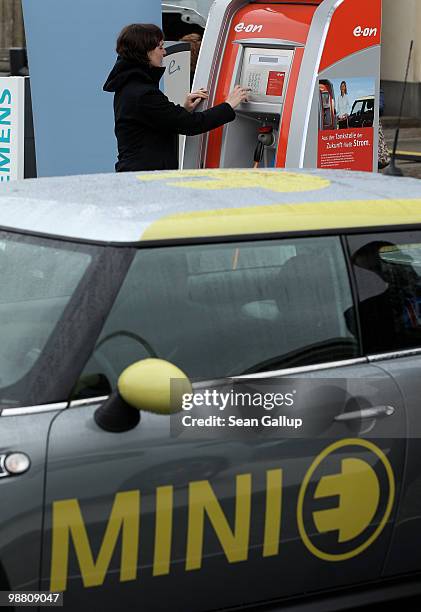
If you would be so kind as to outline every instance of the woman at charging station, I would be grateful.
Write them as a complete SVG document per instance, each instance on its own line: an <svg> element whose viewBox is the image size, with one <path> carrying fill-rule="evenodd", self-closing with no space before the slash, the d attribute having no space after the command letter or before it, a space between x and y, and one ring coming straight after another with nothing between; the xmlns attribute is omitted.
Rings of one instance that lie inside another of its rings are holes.
<svg viewBox="0 0 421 612"><path fill-rule="evenodd" d="M118 147L117 172L151 170L178 169L178 134L195 135L207 132L234 120L236 115L234 109L241 103L247 101L248 89L236 86L223 103L201 112L193 112L201 101L208 98L207 90L203 89L188 94L183 107L172 103L159 89L159 82L165 71L161 64L165 55L163 31L157 26L152 24L132 24L124 27L117 40L117 49L118 58L103 88L106 92L114 92L115 131Z"/></svg>

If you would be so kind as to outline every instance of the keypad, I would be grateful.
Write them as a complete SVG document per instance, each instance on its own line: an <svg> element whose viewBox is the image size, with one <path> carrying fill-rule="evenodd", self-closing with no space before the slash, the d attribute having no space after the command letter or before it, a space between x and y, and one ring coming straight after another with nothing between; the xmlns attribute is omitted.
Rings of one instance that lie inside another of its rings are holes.
<svg viewBox="0 0 421 612"><path fill-rule="evenodd" d="M247 87L250 88L253 93L258 93L260 92L261 82L261 74L256 72L256 73L251 72L248 76Z"/></svg>

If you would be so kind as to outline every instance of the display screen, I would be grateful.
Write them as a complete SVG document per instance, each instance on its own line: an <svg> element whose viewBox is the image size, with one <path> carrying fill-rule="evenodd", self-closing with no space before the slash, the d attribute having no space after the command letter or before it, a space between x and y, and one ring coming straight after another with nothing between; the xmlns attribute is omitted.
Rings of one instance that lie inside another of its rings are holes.
<svg viewBox="0 0 421 612"><path fill-rule="evenodd" d="M284 56L277 56L263 55L251 54L249 60L250 64L262 64L262 63L274 65L289 65L289 59Z"/></svg>

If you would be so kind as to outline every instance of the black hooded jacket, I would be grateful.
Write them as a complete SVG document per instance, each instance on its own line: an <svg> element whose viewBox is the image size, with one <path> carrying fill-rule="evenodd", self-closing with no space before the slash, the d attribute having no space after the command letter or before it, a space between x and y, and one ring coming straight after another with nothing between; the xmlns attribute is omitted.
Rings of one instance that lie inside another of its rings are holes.
<svg viewBox="0 0 421 612"><path fill-rule="evenodd" d="M119 58L116 63L103 87L104 91L115 92L114 102L115 130L118 146L118 161L116 165L116 172L150 170L173 169L178 168L178 134L195 135L209 131L235 119L235 112L229 104L224 103L202 112L189 112L179 105L173 104L160 90L158 84L166 68L149 67Z"/></svg>

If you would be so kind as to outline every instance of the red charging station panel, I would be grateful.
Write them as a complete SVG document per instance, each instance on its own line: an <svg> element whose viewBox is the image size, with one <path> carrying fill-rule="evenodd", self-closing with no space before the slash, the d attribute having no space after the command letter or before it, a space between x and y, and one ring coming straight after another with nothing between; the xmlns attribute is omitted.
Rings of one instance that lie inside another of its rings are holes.
<svg viewBox="0 0 421 612"><path fill-rule="evenodd" d="M223 47L223 53L215 72L217 80L210 87L212 94L211 105L224 102L233 86L233 77L238 68L237 64L240 42L246 44L248 39L253 39L253 45L257 39L290 41L295 48L289 75L282 71L271 70L266 86L266 95L276 97L283 96L283 104L275 162L275 167L298 167L338 168L371 171L377 168L378 84L379 80L382 0L346 0L336 3L332 0L285 0L271 3L264 0L255 0L237 11L226 25L228 29ZM318 23L314 34L322 43L321 55L314 53L313 75L309 74L308 62L306 76L300 74L307 41L315 13L325 2L331 8ZM204 142L202 166L210 168L220 168L224 130L220 128L209 133ZM346 125L339 120L340 81L346 83L349 108ZM309 106L317 93L320 97L318 125L309 122ZM360 122L353 110L360 99L366 100L367 113ZM331 100L329 114L323 104L323 90L325 86L330 87ZM339 78L332 68L344 60L343 71ZM371 72L361 71L361 63L368 57L367 65ZM314 143L317 138L318 153L313 160ZM299 106L296 99L297 90L300 94ZM306 150L310 151L309 158L305 158ZM302 101L308 100L307 108ZM307 142L313 143L307 149Z"/></svg>
<svg viewBox="0 0 421 612"><path fill-rule="evenodd" d="M230 25L230 30L226 41L223 60L220 69L213 104L223 103L230 91L238 49L237 40L256 39L256 25L260 30L260 37L267 39L278 39L291 40L305 46L315 10L320 2L303 2L299 3L295 2L286 2L282 4L275 4L255 2L244 7L237 12ZM283 166L296 88L304 50L302 46L296 49L289 77L288 91L284 93L284 108L280 136L279 153L276 165ZM205 168L219 168L222 144L223 128L219 128L210 133L208 138ZM279 95L280 88L284 89L285 77L277 76L282 73L274 71L274 78L269 80L268 86L276 92L269 95Z"/></svg>

